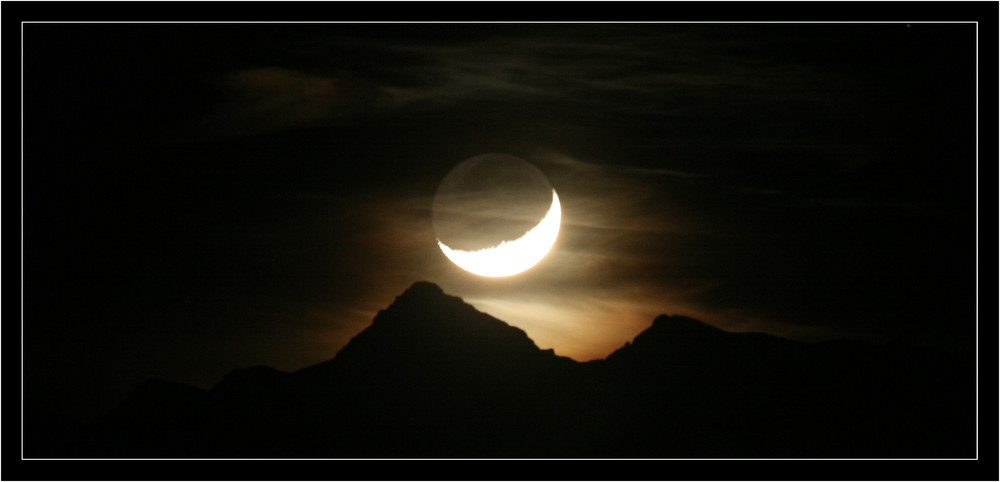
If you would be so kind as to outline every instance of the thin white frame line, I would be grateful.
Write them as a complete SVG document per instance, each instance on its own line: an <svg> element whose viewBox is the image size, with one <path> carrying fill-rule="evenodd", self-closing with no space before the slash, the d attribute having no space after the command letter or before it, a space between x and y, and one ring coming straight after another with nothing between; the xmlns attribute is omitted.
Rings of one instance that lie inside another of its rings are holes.
<svg viewBox="0 0 1000 482"><path fill-rule="evenodd" d="M978 24L979 20L933 21L911 20L834 21L789 21L785 20L743 21L590 21L485 21L439 20L417 21L371 21L367 20L321 21L215 21L208 20L204 21L193 20L189 21L150 21L138 20L134 21L112 20L79 21L41 20L21 21L21 23L42 24L606 24L610 25L621 24L827 24L831 25L850 24L892 24L899 23L922 24Z"/></svg>
<svg viewBox="0 0 1000 482"><path fill-rule="evenodd" d="M976 378L975 391L975 458L589 458L585 460L646 461L690 460L735 461L846 461L859 460L912 461L960 461L979 460L979 248L979 192L978 188L979 174L979 68L978 61L979 21L885 21L20 21L20 39L21 97L20 101L21 131L21 204L20 208L21 246L21 310L21 460L94 461L117 461L130 460L145 461L226 460L312 461L323 460L443 460L575 460L579 459L516 458L462 459L451 458L429 459L395 458L184 458L24 458L24 451L24 265L24 63L24 24L30 24L825 24L829 25L850 24L891 24L900 23L933 24L975 24L975 30L975 193L975 318L976 322L975 337Z"/></svg>
<svg viewBox="0 0 1000 482"><path fill-rule="evenodd" d="M20 26L20 56L20 98L20 136L21 140L20 151L20 187L21 191L20 196L21 201L20 210L20 249L21 253L20 268L21 284L20 288L21 346L21 378L20 382L21 394L21 446L20 450L21 460L25 460L24 455L24 428L25 392L24 385L25 381L24 366L25 347L24 312L25 308L24 297L25 286L24 279L24 180L25 143L24 138L25 127L24 122L24 58L24 21Z"/></svg>
<svg viewBox="0 0 1000 482"><path fill-rule="evenodd" d="M975 337L975 357L976 363L975 376L976 380L975 395L975 447L976 461L979 457L979 413L980 409L979 402L979 297L979 193L978 185L979 181L979 74L979 55L978 44L979 38L978 21L975 30L975 126L975 197L976 201L975 230L975 315L976 322Z"/></svg>
<svg viewBox="0 0 1000 482"><path fill-rule="evenodd" d="M557 461L663 461L683 460L704 461L915 461L975 461L979 458L852 458L727 458L677 458L673 459L651 458L352 458L301 458L289 457L287 458L32 458L23 460L93 461L207 461L211 460L230 461L249 461L253 460L272 461L346 461L350 460L367 461L534 461L550 460Z"/></svg>

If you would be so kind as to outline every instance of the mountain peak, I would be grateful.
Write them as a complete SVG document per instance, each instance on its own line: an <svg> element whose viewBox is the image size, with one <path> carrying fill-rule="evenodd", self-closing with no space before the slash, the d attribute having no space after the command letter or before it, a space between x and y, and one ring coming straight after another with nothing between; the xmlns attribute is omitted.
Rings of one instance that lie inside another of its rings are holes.
<svg viewBox="0 0 1000 482"><path fill-rule="evenodd" d="M664 315L659 316L653 321L652 330L673 332L674 333L700 333L721 332L722 330L695 319L679 315Z"/></svg>
<svg viewBox="0 0 1000 482"><path fill-rule="evenodd" d="M445 294L442 288L434 283L427 281L416 281L399 296L402 297L408 297L431 298L444 296Z"/></svg>
<svg viewBox="0 0 1000 482"><path fill-rule="evenodd" d="M688 356L689 352L699 346L698 350L704 349L706 342L712 341L713 345L716 341L725 339L728 332L692 318L679 315L664 315L655 318L651 326L636 336L632 341L608 356L607 360L616 360L652 357L659 358L666 356Z"/></svg>
<svg viewBox="0 0 1000 482"><path fill-rule="evenodd" d="M480 311L459 297L445 293L437 284L418 280L397 297L391 304L376 315L371 325L350 340L332 360L303 369L298 373L319 373L332 370L348 370L363 374L372 380L396 380L405 379L411 382L427 377L458 376L469 378L483 377L486 371L509 372L516 367L523 367L543 359L554 361L558 360L553 351L541 351L523 330Z"/></svg>
<svg viewBox="0 0 1000 482"><path fill-rule="evenodd" d="M394 302L387 308L380 311L373 321L373 325L385 319L401 318L412 319L422 319L439 317L444 313L451 317L455 316L455 310L463 312L474 309L466 304L461 298L446 294L441 287L434 283L427 281L417 281L395 298Z"/></svg>

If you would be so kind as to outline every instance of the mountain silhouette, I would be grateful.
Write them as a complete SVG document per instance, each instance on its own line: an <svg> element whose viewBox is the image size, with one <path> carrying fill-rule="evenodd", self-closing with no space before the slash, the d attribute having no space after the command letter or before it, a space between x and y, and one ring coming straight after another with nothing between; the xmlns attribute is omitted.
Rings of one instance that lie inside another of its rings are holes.
<svg viewBox="0 0 1000 482"><path fill-rule="evenodd" d="M379 312L370 326L350 341L333 359L299 371L297 375L305 379L354 377L358 383L376 379L380 385L421 384L445 382L471 384L500 383L507 379L522 378L574 362L567 358L557 357L551 350L541 351L524 331L477 310L457 297L446 295L438 286L428 282L417 282L404 292L386 309Z"/></svg>
<svg viewBox="0 0 1000 482"><path fill-rule="evenodd" d="M74 428L71 438L59 431L66 423L29 423L26 453L30 456L63 456L72 451L76 457L121 457L498 458L964 457L974 455L974 392L970 367L942 352L899 345L876 346L853 342L803 343L758 333L731 333L683 316L658 316L649 328L604 359L581 363L540 348L521 330L482 312L430 282L416 282L330 360L291 373L264 366L235 370L208 391L156 379L141 386L122 404L87 427Z"/></svg>

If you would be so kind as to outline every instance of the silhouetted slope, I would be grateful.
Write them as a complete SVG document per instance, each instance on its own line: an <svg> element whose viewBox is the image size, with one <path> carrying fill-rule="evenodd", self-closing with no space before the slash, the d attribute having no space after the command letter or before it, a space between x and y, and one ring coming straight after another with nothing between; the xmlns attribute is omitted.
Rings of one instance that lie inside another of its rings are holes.
<svg viewBox="0 0 1000 482"><path fill-rule="evenodd" d="M205 440L207 392L200 389L159 379L150 379L138 388L120 405L94 422L92 430L101 443L86 448L101 455L114 454L130 457L181 457L201 448Z"/></svg>
<svg viewBox="0 0 1000 482"><path fill-rule="evenodd" d="M947 355L900 346L877 347L849 342L807 344L756 333L730 333L682 316L660 316L631 342L602 360L582 364L540 349L520 330L481 312L431 283L417 282L403 293L332 359L290 374L264 366L233 371L209 392L160 381L149 382L90 429L91 456L380 458L385 457L908 457L951 457L972 455L972 398L970 369Z"/></svg>
<svg viewBox="0 0 1000 482"><path fill-rule="evenodd" d="M339 453L380 454L391 456L451 454L461 456L487 453L512 456L536 445L528 421L534 419L537 427L549 411L542 406L553 397L550 380L557 379L577 362L539 349L524 331L480 312L459 298L445 294L437 285L418 281L402 294L331 360L295 373L309 390L305 398L337 406L337 411L357 415L348 420L337 421L347 443L329 441ZM522 427L521 432L505 433L516 427Z"/></svg>
<svg viewBox="0 0 1000 482"><path fill-rule="evenodd" d="M643 455L654 457L664 451L683 457L870 457L953 456L972 453L973 423L958 414L971 414L972 386L971 369L938 352L898 346L882 347L847 341L807 344L758 333L730 333L682 316L658 316L651 327L594 367L601 375L592 378L609 381L614 387L608 403L618 404L626 424L644 427L642 431L623 432L616 456Z"/></svg>
<svg viewBox="0 0 1000 482"><path fill-rule="evenodd" d="M633 365L639 370L654 366L657 371L678 365L695 369L707 369L722 365L730 369L740 369L749 364L761 364L776 356L791 354L800 345L792 341L757 333L737 333L727 332L687 317L661 315L655 319L651 327L641 333L630 343L608 356L609 362Z"/></svg>
<svg viewBox="0 0 1000 482"><path fill-rule="evenodd" d="M329 376L352 377L361 383L394 384L437 383L445 382L482 383L485 377L492 383L499 382L494 378L526 376L549 366L565 365L572 360L555 356L553 352L540 350L524 331L479 311L459 298L444 294L440 287L428 282L417 282L404 292L386 309L379 312L370 326L355 337L331 360L299 371L296 375L305 378Z"/></svg>

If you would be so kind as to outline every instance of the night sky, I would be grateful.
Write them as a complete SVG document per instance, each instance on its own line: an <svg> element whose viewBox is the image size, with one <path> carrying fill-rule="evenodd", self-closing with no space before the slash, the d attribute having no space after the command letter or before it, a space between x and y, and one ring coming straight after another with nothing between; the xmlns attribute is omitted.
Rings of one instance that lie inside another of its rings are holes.
<svg viewBox="0 0 1000 482"><path fill-rule="evenodd" d="M848 338L876 342L936 343L970 353L975 336L976 124L976 24L35 24L24 25L23 253L25 400L29 406L87 420L111 407L146 379L154 376L207 388L232 369L264 364L289 372L329 359L414 281L426 280L528 333L538 346L581 361L603 358L647 328L660 313L686 315L730 331L758 331L806 341ZM528 160L547 176L563 204L563 224L553 251L535 267L511 278L480 278L453 265L436 246L430 207L437 186L455 164L485 152L510 154Z"/></svg>

